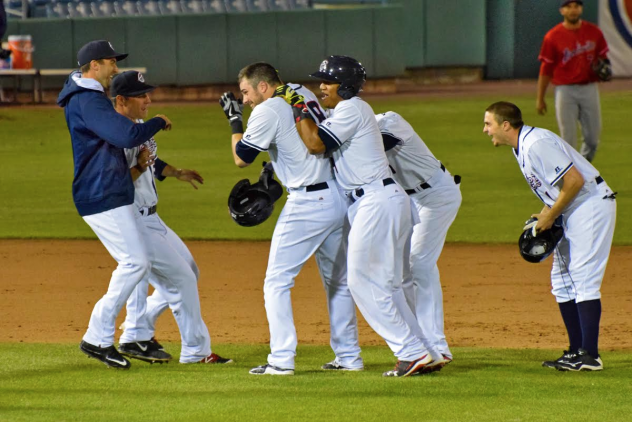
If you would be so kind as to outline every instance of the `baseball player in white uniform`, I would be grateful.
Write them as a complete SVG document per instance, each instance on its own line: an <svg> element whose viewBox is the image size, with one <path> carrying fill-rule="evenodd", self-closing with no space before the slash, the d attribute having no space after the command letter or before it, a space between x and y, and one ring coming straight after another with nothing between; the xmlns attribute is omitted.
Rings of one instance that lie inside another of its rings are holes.
<svg viewBox="0 0 632 422"><path fill-rule="evenodd" d="M460 176L453 177L433 154L409 123L397 113L390 111L376 116L393 177L410 197L414 225L411 239L409 259L405 261L403 287L408 301L427 340L442 356L442 360L436 360L430 367L437 369L452 360L452 354L448 346L444 332L443 296L437 263L445 242L448 230L457 215L462 199L459 186Z"/></svg>
<svg viewBox="0 0 632 422"><path fill-rule="evenodd" d="M393 370L385 372L384 376L402 377L422 373L425 367L441 357L426 348L426 341L406 300L402 287L405 245L412 231L410 200L402 188L393 179L385 153L381 134L371 107L357 96L366 79L366 72L358 60L345 56L331 56L321 63L320 70L310 76L321 80L322 104L333 111L327 119L317 125L302 111L306 108L301 98L289 91L286 99L293 105L299 133L311 154L330 154L334 161L336 178L352 202L347 213L351 226L348 240L348 284L357 305L370 326L384 338L398 360Z"/></svg>
<svg viewBox="0 0 632 422"><path fill-rule="evenodd" d="M268 152L275 172L289 195L274 229L264 287L265 307L269 324L271 349L267 364L252 369L250 373L256 375L294 375L297 336L293 318L290 290L294 285L294 279L310 256L315 255L326 293L331 327L331 344L336 359L324 365L322 369L355 371L364 369L359 344L354 302L347 286L344 237L343 232L348 201L333 178L330 160L309 154L298 136L290 108L283 98L275 97L275 89L282 84L274 67L266 63L254 63L241 70L238 77L244 102L253 108L245 133L241 121L241 110L232 93L225 93L220 102L231 124L233 153L236 166L245 167L252 163L260 152ZM316 98L309 90L298 85L291 85L307 97L315 117L324 116Z"/></svg>
<svg viewBox="0 0 632 422"><path fill-rule="evenodd" d="M221 357L211 351L210 336L201 314L197 284L199 270L189 250L179 237L164 223L156 212L158 197L154 180L164 180L167 175L190 183L197 189L195 182L203 183L203 178L194 170L176 169L157 157L157 146L153 137L138 147L126 149L125 153L135 186L134 205L141 217L143 239L147 247L151 264L151 270L136 287L127 303L127 315L119 344L119 352L126 356L150 362L163 362L172 359L154 338L155 324L157 318L167 307L171 308L181 334L180 363L229 363L233 361ZM117 112L140 124L146 115L151 102L149 94L156 87L145 83L143 75L136 71L128 71L115 76L109 93L115 100ZM151 297L147 297L149 283L156 289ZM137 161L142 156L142 162Z"/></svg>
<svg viewBox="0 0 632 422"><path fill-rule="evenodd" d="M544 362L543 366L555 368L564 371L594 371L604 369L598 350L599 325L601 312L600 290L610 252L614 231L616 215L615 195L596 169L570 145L550 131L524 125L519 107L507 102L497 102L488 107L484 119L484 133L490 135L495 146L508 145L513 147L513 151L523 175L536 195L544 204L542 211L532 216L538 218L535 227L536 231L548 230L561 214L563 220L564 236L556 248L551 272L552 292L558 304L568 333L570 346L558 360Z"/></svg>

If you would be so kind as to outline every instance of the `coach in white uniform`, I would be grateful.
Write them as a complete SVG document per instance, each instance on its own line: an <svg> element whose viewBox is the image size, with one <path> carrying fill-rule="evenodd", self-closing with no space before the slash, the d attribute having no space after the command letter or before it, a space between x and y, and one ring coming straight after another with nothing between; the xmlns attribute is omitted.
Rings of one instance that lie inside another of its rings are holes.
<svg viewBox="0 0 632 422"><path fill-rule="evenodd" d="M311 154L330 154L334 161L336 178L352 202L347 213L351 226L348 240L348 253L347 258L349 287L362 314L374 330L384 338L398 360L394 370L385 372L384 376L407 376L419 373L436 358L427 350L422 333L403 293L402 286L405 246L412 229L410 201L403 189L392 178L378 125L370 105L357 96L366 79L366 72L358 60L345 56L331 56L321 63L320 70L310 76L321 80L322 104L333 111L327 119L317 125L309 118L301 119L297 125L301 137ZM287 98L298 110L303 102Z"/></svg>
<svg viewBox="0 0 632 422"><path fill-rule="evenodd" d="M488 107L484 117L484 133L490 135L495 146L506 145L513 147L513 151L522 172L534 193L544 204L542 212L532 215L538 219L535 229L539 231L550 229L557 217L563 216L564 236L556 248L551 274L552 292L558 304L568 333L570 346L558 360L543 362L544 366L566 371L600 370L604 367L598 351L599 326L601 311L600 290L610 252L614 231L616 215L615 195L596 169L571 146L555 134L547 130L524 125L520 109L512 103L498 102Z"/></svg>
<svg viewBox="0 0 632 422"><path fill-rule="evenodd" d="M286 204L279 217L273 234L264 287L265 307L269 324L271 352L267 364L252 369L250 373L256 375L294 375L297 338L293 317L290 290L294 285L294 280L305 263L314 253L326 292L331 331L331 346L336 356L335 360L324 365L322 369L341 370L362 370L354 302L347 286L344 237L343 232L348 201L333 178L330 161L320 156L310 155L298 135L290 108L283 98L275 97L275 89L282 84L274 67L266 63L254 63L241 70L238 78L244 102L254 108L243 133L240 108L232 93L226 93L220 101L231 123L233 154L236 166L245 167L252 163L260 152L268 152L276 174L289 193ZM325 117L314 94L299 85L292 85L308 98L307 102L316 119Z"/></svg>
<svg viewBox="0 0 632 422"><path fill-rule="evenodd" d="M429 344L441 353L442 361L438 360L430 364L437 369L452 360L452 354L448 346L444 332L443 298L439 271L437 263L445 242L448 231L456 216L462 201L461 193L459 188L460 176L453 177L437 159L408 122L397 113L390 111L376 116L383 140L386 153L394 178L410 197L414 224L410 247L410 265L405 261L403 287L408 301L415 313L419 324Z"/></svg>
<svg viewBox="0 0 632 422"><path fill-rule="evenodd" d="M195 182L203 183L203 179L195 170L177 169L157 157L157 145L152 137L140 146L124 150L135 187L134 205L141 217L141 222L146 229L142 232L148 249L152 267L150 271L133 292L127 303L127 316L124 324L125 328L119 342L119 351L126 356L150 362L160 362L172 359L154 338L155 324L158 317L167 307L171 308L181 334L180 363L230 363L230 359L223 358L211 351L210 335L202 318L197 284L199 270L190 252L182 240L162 221L157 212L158 197L154 179L161 181L168 177L191 183L197 190ZM135 122L142 122L146 116L151 102L149 94L155 87L145 83L143 75L136 71L127 71L114 77L110 91L111 97L115 99L116 111ZM151 297L147 297L149 283L156 289Z"/></svg>

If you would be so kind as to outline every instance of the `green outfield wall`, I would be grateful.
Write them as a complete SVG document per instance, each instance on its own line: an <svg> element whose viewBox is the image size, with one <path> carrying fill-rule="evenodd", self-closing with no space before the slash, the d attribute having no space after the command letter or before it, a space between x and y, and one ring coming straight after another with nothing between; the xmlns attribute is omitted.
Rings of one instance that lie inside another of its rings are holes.
<svg viewBox="0 0 632 422"><path fill-rule="evenodd" d="M30 34L36 49L33 58L35 68L76 68L75 56L78 49L88 41L96 39L109 39L117 50L130 53L123 65L127 67L140 66L147 67L153 83L183 86L233 82L241 67L256 61L265 61L275 64L283 73L284 79L296 81L306 80L327 54L351 55L362 61L371 77L391 77L403 74L406 67L403 45L402 6L396 6L335 10L301 10L282 12L123 17L119 18L35 19L10 22L8 34ZM44 81L49 85L59 85L61 81Z"/></svg>
<svg viewBox="0 0 632 422"><path fill-rule="evenodd" d="M484 68L486 77L491 79L530 78L537 76L539 64L536 58L545 32L561 20L557 0L398 0L386 6L340 9L300 10L281 12L122 17L116 18L35 19L9 21L7 34L31 34L35 47L34 66L38 68L75 68L75 54L80 46L93 39L108 39L119 49L130 54L124 65L148 67L153 82L164 85L190 86L233 82L239 69L253 61L269 61L281 69L286 80L303 81L328 54L344 54L357 57L366 67L371 78L400 76L407 68L442 67L469 67ZM597 22L597 3L585 2L584 18ZM46 78L44 87L60 86L64 78L52 79Z"/></svg>

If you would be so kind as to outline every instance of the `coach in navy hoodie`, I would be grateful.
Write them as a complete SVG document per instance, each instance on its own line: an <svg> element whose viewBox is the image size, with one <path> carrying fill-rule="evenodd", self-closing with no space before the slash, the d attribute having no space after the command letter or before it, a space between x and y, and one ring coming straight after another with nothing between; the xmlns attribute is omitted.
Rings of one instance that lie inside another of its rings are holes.
<svg viewBox="0 0 632 422"><path fill-rule="evenodd" d="M109 367L127 369L132 365L113 347L116 317L135 287L150 270L148 247L142 240L138 211L133 208L134 187L123 149L139 146L162 129L170 129L171 123L167 117L159 115L141 124L135 123L116 112L106 93L113 77L118 72L117 61L124 59L128 55L117 53L107 40L91 41L80 49L77 56L80 72L72 72L58 98L58 104L63 107L72 143L74 163L73 197L77 210L118 263L117 269L113 272L107 293L95 304L87 330L79 349L90 357L98 359Z"/></svg>
<svg viewBox="0 0 632 422"><path fill-rule="evenodd" d="M159 131L167 127L168 119L159 115L142 124L134 123L116 112L110 100L106 95L112 78L118 71L115 61L124 59L128 54L117 54L107 41L93 41L82 48L78 55L79 63L84 71L84 75L79 71L73 72L67 80L57 100L58 105L64 107L66 119L72 142L74 162L73 198L80 216L95 214L124 205L132 204L134 197L133 185L123 149L136 147L148 140ZM96 70L90 67L93 61L96 66Z"/></svg>

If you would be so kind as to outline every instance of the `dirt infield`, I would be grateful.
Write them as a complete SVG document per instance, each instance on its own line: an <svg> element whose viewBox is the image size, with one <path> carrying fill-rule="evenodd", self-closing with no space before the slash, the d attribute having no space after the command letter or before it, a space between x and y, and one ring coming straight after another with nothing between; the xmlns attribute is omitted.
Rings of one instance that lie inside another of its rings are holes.
<svg viewBox="0 0 632 422"><path fill-rule="evenodd" d="M515 246L448 244L439 263L445 292L446 336L452 346L513 348L563 348L567 342L555 301L549 291L548 274L551 262L535 265L521 261ZM93 305L105 292L115 263L99 241L1 240L0 245L0 342L79 342L86 328ZM269 242L197 242L187 242L201 269L199 285L203 314L215 343L267 343L269 339L262 294L262 281L265 273ZM629 275L632 269L632 247L618 247L613 250L603 288L603 307L601 345L606 350L632 349L632 286ZM313 258L299 275L292 295L300 344L328 344L329 331L323 290ZM157 335L163 341L180 341L172 315L163 315L159 321ZM360 333L362 344L385 344L361 318Z"/></svg>

